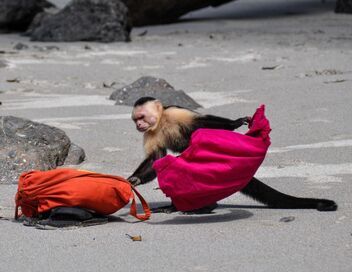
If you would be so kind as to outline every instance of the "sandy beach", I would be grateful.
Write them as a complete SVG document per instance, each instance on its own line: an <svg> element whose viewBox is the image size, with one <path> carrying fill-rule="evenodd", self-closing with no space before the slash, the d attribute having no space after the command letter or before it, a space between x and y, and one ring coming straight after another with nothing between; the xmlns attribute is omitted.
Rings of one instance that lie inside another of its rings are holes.
<svg viewBox="0 0 352 272"><path fill-rule="evenodd" d="M64 130L71 140L85 150L87 158L78 168L124 176L128 176L143 158L142 137L135 129L130 117L131 107L115 105L108 97L115 90L131 83L143 76L162 77L177 90L181 89L202 105L201 112L234 118L252 114L260 104L265 104L267 115L270 120L272 144L265 161L255 176L278 190L297 196L335 199L339 206L338 211L325 213L312 210L290 210L268 209L238 193L220 202L219 208L209 215L155 214L147 222L138 222L128 215L128 206L114 214L116 220L105 225L44 231L6 220L13 217L16 185L0 185L0 257L1 271L193 271L316 271L323 272L352 270L352 200L352 113L352 15L333 13L335 1L242 0L214 9L209 8L186 15L176 24L133 28L130 43L52 43L30 42L28 38L17 34L0 34L0 115L14 115L51 125ZM157 180L138 188L153 208L169 201L158 188ZM142 236L142 242L132 242L125 234ZM17 43L27 44L29 48L22 50L13 49ZM281 217L295 217L292 222L281 222ZM68 1L56 1L61 5Z"/></svg>

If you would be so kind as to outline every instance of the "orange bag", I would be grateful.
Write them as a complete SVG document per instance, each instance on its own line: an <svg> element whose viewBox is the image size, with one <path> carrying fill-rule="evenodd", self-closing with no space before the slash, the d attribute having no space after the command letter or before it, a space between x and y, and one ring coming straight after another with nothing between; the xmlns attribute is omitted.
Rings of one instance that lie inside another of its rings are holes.
<svg viewBox="0 0 352 272"><path fill-rule="evenodd" d="M124 178L117 176L103 174L75 169L62 168L48 171L33 171L22 173L19 179L18 188L15 199L16 203L16 209L15 218L17 219L19 214L18 210L21 206L21 212L28 217L37 217L39 213L45 212L57 207L63 206L70 207L79 207L94 211L99 214L104 215L112 214L129 203L130 199L132 199L130 214L140 220L148 220L151 214L148 204L133 186ZM144 214L137 214L136 202L134 192L142 203Z"/></svg>

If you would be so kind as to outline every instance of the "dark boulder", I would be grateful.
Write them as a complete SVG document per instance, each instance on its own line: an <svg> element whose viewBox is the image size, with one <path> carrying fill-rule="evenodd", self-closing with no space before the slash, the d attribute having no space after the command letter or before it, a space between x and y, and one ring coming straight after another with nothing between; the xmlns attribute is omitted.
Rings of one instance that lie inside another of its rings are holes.
<svg viewBox="0 0 352 272"><path fill-rule="evenodd" d="M149 96L154 97L160 100L165 105L175 105L191 109L195 109L201 107L201 106L190 97L182 90L176 90L167 82L163 79L151 77L142 77L130 85L129 85L115 91L110 95L109 99L116 101L116 105L124 105L133 106L135 101L139 98L143 96Z"/></svg>
<svg viewBox="0 0 352 272"><path fill-rule="evenodd" d="M0 183L16 183L20 174L33 169L42 170L48 170L53 169L64 164L67 158L71 156L76 156L76 159L71 158L69 164L73 161L77 163L81 162L83 157L77 158L78 151L76 154L68 155L72 144L67 135L60 129L43 124L34 122L29 120L11 116L0 116ZM80 148L74 145L74 149L80 149ZM80 154L84 153L83 149Z"/></svg>
<svg viewBox="0 0 352 272"><path fill-rule="evenodd" d="M335 12L338 13L347 13L352 14L352 0L338 0L336 1Z"/></svg>
<svg viewBox="0 0 352 272"><path fill-rule="evenodd" d="M36 15L44 10L44 8L52 7L52 4L44 0L0 0L0 28L9 31L13 30L22 31L26 30Z"/></svg>
<svg viewBox="0 0 352 272"><path fill-rule="evenodd" d="M125 5L118 0L73 0L59 12L55 14L43 13L39 14L34 20L27 33L30 37L32 41L57 42L88 41L110 42L121 41L129 41L131 28L127 15L128 11Z"/></svg>
<svg viewBox="0 0 352 272"><path fill-rule="evenodd" d="M160 24L173 22L183 15L192 11L210 6L215 7L235 0L167 0L122 0L126 5L128 7L130 16L133 26L138 26L156 24Z"/></svg>

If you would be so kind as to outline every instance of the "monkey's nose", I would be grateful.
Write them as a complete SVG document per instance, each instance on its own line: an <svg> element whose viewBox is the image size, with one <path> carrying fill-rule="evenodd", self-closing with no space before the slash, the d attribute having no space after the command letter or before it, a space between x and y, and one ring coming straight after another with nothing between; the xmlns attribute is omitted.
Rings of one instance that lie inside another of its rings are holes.
<svg viewBox="0 0 352 272"><path fill-rule="evenodd" d="M136 128L139 132L140 131L143 129L143 125L142 122L137 122L136 124Z"/></svg>

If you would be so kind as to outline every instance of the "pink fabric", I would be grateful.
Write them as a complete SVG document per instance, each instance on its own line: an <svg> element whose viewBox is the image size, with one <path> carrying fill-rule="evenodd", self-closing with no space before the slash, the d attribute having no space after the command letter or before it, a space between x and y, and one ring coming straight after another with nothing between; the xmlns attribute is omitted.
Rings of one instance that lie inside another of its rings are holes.
<svg viewBox="0 0 352 272"><path fill-rule="evenodd" d="M245 187L251 179L263 161L270 143L270 125L264 114L265 106L261 105L254 114L250 123L248 132L244 135L239 133L225 130L207 129L199 129L192 134L190 145L180 156L167 155L163 158L156 161L153 165L158 177L159 186L166 196L171 198L173 203L179 211L187 211L197 209L214 203L229 196Z"/></svg>

